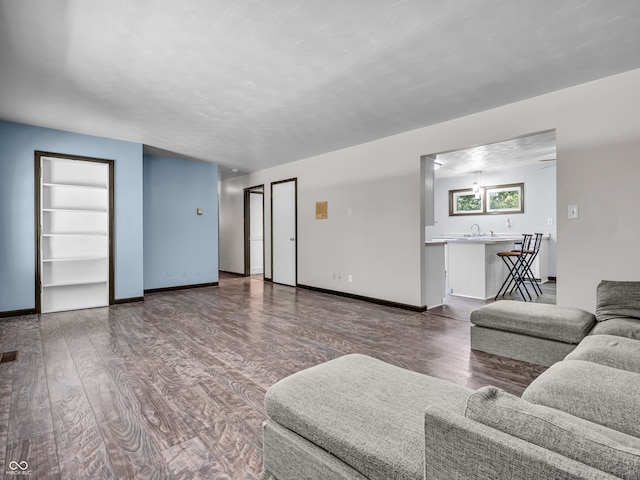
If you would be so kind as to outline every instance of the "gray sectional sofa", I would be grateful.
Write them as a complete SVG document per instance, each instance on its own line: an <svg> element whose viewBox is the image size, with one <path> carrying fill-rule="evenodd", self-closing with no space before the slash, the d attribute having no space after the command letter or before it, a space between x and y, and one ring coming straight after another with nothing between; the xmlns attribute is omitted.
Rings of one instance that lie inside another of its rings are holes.
<svg viewBox="0 0 640 480"><path fill-rule="evenodd" d="M278 382L267 391L265 401L269 419L264 428L264 478L268 480L306 479L623 479L640 479L640 282L604 282L599 287L595 326L563 360L554 364L531 383L520 399L489 385L476 390L399 368L363 355L347 355L297 373Z"/></svg>

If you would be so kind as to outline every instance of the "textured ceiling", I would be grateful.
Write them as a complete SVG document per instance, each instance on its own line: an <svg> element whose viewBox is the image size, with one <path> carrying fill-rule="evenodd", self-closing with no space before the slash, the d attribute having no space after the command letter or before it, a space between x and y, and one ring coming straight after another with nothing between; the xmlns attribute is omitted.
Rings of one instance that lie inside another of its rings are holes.
<svg viewBox="0 0 640 480"><path fill-rule="evenodd" d="M0 119L139 142L155 150L215 162L227 170L253 171L420 127L640 67L640 3L636 0L458 0L409 0L405 1L341 0L303 1L295 0L0 0Z"/></svg>
<svg viewBox="0 0 640 480"><path fill-rule="evenodd" d="M556 130L551 130L491 144L483 145L455 151L440 153L432 156L439 167L435 172L435 177L440 178L467 175L477 172L487 173L534 166L545 168L555 165L556 155Z"/></svg>

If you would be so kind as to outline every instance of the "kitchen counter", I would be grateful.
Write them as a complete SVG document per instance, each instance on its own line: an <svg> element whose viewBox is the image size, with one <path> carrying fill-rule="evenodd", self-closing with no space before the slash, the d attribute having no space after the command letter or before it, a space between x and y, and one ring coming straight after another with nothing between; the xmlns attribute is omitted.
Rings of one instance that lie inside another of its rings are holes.
<svg viewBox="0 0 640 480"><path fill-rule="evenodd" d="M445 250L447 242L441 240L425 241L425 253L424 257L425 261L424 269L425 273L424 284L424 295L427 308L428 309L440 306L444 303L444 298L446 295L446 255Z"/></svg>
<svg viewBox="0 0 640 480"><path fill-rule="evenodd" d="M448 278L450 294L480 299L494 298L508 273L506 266L497 253L504 251L511 251L514 247L514 240L505 239L495 240L474 240L456 239L447 242L448 270Z"/></svg>
<svg viewBox="0 0 640 480"><path fill-rule="evenodd" d="M522 236L506 235L468 237L463 235L446 235L440 236L433 236L433 242L446 242L446 264L448 292L452 295L461 296L486 300L495 297L508 273L507 267L497 253L514 249L514 243L522 240ZM544 235L540 252L532 267L535 277L547 282L547 247L549 236Z"/></svg>

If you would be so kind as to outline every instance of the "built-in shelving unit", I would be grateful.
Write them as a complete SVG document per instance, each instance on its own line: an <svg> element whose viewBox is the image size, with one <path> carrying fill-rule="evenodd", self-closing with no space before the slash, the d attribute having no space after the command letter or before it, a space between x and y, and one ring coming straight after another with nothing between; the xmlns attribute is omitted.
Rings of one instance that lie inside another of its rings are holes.
<svg viewBox="0 0 640 480"><path fill-rule="evenodd" d="M87 160L40 155L40 214L39 237L40 309L42 313L105 306L110 302L110 249L111 167L109 161Z"/></svg>

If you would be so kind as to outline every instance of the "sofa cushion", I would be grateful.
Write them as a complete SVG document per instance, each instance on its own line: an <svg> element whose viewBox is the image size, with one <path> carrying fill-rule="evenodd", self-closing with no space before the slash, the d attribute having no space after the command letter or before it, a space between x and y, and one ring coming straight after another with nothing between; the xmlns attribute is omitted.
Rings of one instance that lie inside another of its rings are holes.
<svg viewBox="0 0 640 480"><path fill-rule="evenodd" d="M597 298L596 317L597 321L605 321L613 319L631 319L640 320L640 281L605 281L600 282L597 288Z"/></svg>
<svg viewBox="0 0 640 480"><path fill-rule="evenodd" d="M595 318L593 314L577 308L507 300L503 300L479 307L472 312L470 317L471 323L483 327L523 334L541 338L550 339L571 344L578 344L589 332L595 323Z"/></svg>
<svg viewBox="0 0 640 480"><path fill-rule="evenodd" d="M640 341L624 337L608 335L589 335L576 348L576 349L564 358L567 360L583 360L619 369L640 373ZM604 325L609 322L603 322Z"/></svg>
<svg viewBox="0 0 640 480"><path fill-rule="evenodd" d="M449 382L406 370L363 355L352 354L341 357L294 374L274 384L267 392L265 398L267 413L271 419L329 452L370 479L422 479L424 470L424 411L432 404L463 414L467 398L473 390Z"/></svg>
<svg viewBox="0 0 640 480"><path fill-rule="evenodd" d="M551 408L533 404L502 391L495 387L483 387L469 397L465 414L468 418L574 460L622 478L640 478L640 439L616 431Z"/></svg>
<svg viewBox="0 0 640 480"><path fill-rule="evenodd" d="M590 333L590 335L612 335L621 337L625 337L633 339L640 340L640 321L628 318L619 318L598 322L596 324Z"/></svg>
<svg viewBox="0 0 640 480"><path fill-rule="evenodd" d="M523 393L522 398L533 403L557 409L576 416L614 429L627 434L640 438L640 425L638 413L640 409L640 374L580 360L566 360L555 364L533 381Z"/></svg>

